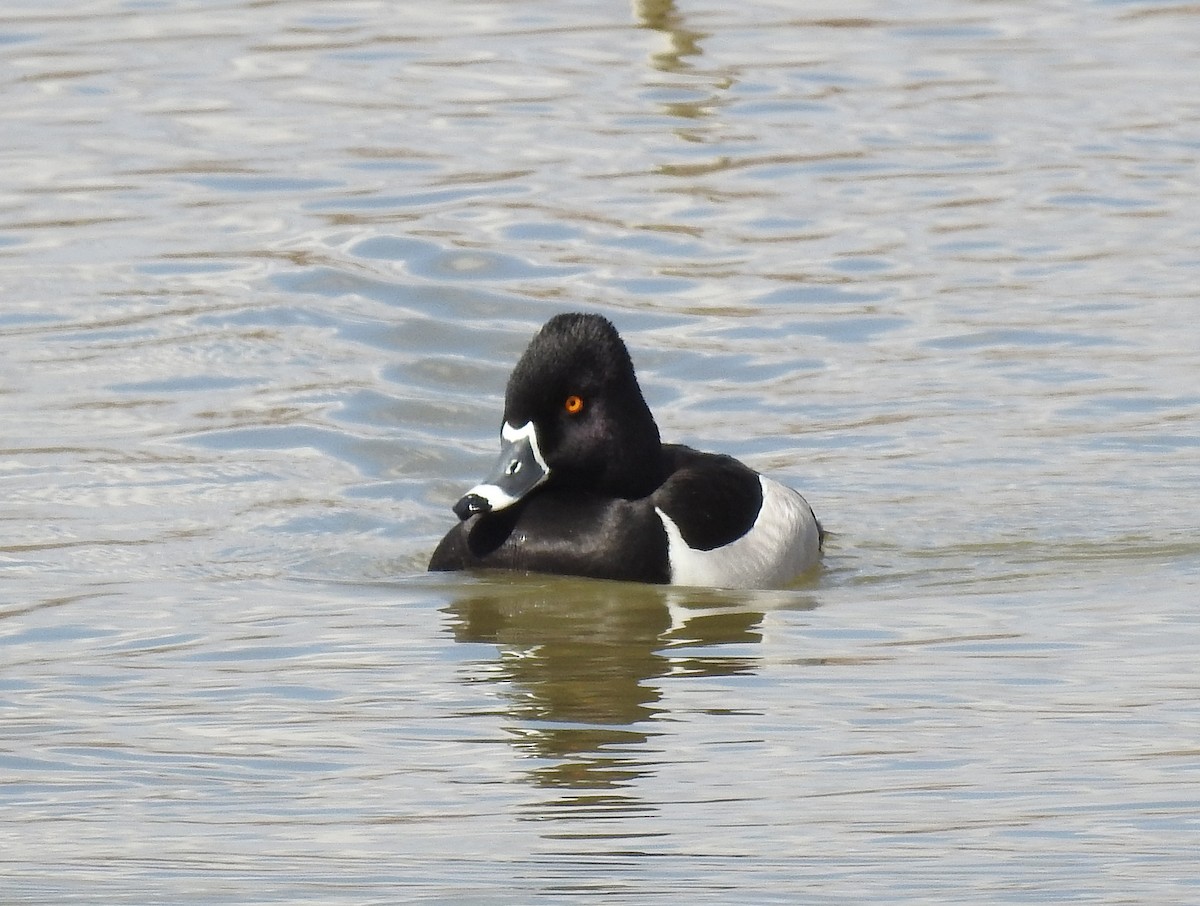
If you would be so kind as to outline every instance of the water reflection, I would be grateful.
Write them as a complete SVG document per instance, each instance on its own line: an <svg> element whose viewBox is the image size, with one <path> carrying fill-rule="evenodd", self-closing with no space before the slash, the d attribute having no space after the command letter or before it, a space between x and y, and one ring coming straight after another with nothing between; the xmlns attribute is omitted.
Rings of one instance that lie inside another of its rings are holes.
<svg viewBox="0 0 1200 906"><path fill-rule="evenodd" d="M758 654L746 647L759 644L764 613L760 597L735 593L532 576L469 586L447 610L455 640L497 646L496 658L474 664L469 681L489 683L498 689L516 748L537 762L528 775L536 786L569 790L614 792L609 804L632 802L615 791L656 770L657 761L647 743L661 732L655 722L663 712L663 679L673 676L727 676L755 672Z"/></svg>
<svg viewBox="0 0 1200 906"><path fill-rule="evenodd" d="M676 8L674 0L634 0L633 9L638 21L642 27L660 32L667 38L667 49L652 54L651 61L654 68L667 72L679 72L691 68L684 58L701 55L702 51L698 42L708 34L687 28L681 15Z"/></svg>

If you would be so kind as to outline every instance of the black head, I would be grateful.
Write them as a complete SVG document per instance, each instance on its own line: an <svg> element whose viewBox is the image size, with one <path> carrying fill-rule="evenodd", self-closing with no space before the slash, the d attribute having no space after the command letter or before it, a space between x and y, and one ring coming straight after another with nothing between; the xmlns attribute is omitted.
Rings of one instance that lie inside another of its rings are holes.
<svg viewBox="0 0 1200 906"><path fill-rule="evenodd" d="M660 434L639 387L628 351L613 325L600 315L571 313L554 316L537 333L515 367L507 384L504 422L515 429L532 422L539 450L550 473L546 485L575 488L626 498L645 497L661 483L662 456Z"/></svg>

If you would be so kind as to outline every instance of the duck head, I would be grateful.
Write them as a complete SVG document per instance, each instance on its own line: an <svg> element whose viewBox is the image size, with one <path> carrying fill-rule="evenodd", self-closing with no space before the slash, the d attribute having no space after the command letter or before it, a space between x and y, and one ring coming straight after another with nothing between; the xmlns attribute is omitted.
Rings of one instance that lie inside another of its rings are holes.
<svg viewBox="0 0 1200 906"><path fill-rule="evenodd" d="M491 473L457 502L453 509L460 519L503 509L546 487L566 488L602 495L632 499L649 495L662 481L662 450L658 428L640 390L628 351L612 323L594 314L560 314L551 319L536 334L514 368L507 385L499 457Z"/></svg>

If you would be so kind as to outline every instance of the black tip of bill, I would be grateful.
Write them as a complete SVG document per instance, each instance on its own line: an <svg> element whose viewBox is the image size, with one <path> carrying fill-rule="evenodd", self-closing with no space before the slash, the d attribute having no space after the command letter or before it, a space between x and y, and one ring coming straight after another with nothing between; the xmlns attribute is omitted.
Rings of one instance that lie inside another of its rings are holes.
<svg viewBox="0 0 1200 906"><path fill-rule="evenodd" d="M491 505L484 497L469 492L453 506L453 511L459 519L464 521L477 514L486 513L491 510Z"/></svg>

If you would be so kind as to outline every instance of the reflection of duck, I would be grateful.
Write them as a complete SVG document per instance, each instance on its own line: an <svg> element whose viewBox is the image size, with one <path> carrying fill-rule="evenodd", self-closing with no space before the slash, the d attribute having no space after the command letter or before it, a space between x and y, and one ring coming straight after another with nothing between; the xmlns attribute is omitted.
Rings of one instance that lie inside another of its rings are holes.
<svg viewBox="0 0 1200 906"><path fill-rule="evenodd" d="M697 56L702 52L698 42L705 34L687 28L681 15L675 7L674 0L634 0L633 9L638 21L643 27L660 32L668 38L670 50L653 54L653 61L656 68L668 71L676 71L686 68L684 57Z"/></svg>
<svg viewBox="0 0 1200 906"><path fill-rule="evenodd" d="M628 351L612 324L598 315L566 314L554 317L536 334L512 372L506 391L501 455L492 475L465 495L454 508L463 521L449 532L432 555L430 570L450 570L489 567L680 585L723 587L776 587L788 584L818 563L823 531L802 495L730 458L661 442L658 428L641 392Z"/></svg>
<svg viewBox="0 0 1200 906"><path fill-rule="evenodd" d="M503 583L471 584L447 610L456 641L494 644L499 648L498 661L471 680L494 683L504 691L516 746L532 755L552 761L532 773L536 783L549 786L593 789L619 786L648 771L646 757L637 752L652 734L646 723L662 711L660 679L670 675L732 675L752 671L756 660L739 647L736 653L720 651L718 645L758 643L763 612L753 608L754 597L728 593L546 577L506 578Z"/></svg>

